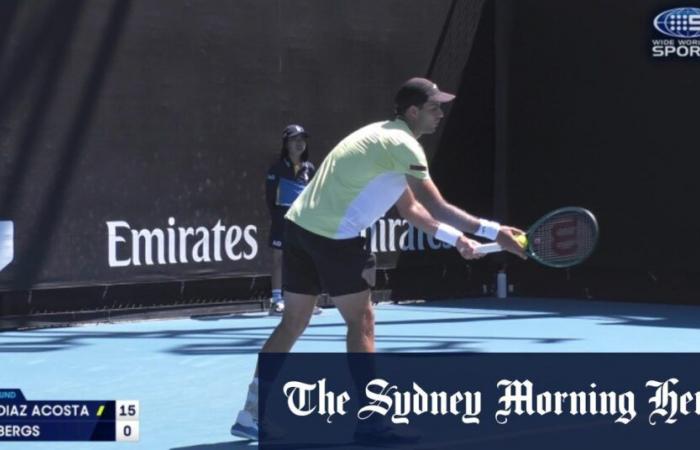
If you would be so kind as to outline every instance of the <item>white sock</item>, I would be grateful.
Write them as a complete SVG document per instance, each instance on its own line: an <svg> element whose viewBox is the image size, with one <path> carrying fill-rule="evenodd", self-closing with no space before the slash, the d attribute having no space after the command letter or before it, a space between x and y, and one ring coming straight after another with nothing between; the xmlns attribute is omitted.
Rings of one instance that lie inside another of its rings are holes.
<svg viewBox="0 0 700 450"><path fill-rule="evenodd" d="M252 401L256 401L257 403L258 393L258 377L254 377L253 381L249 384L249 387L247 399Z"/></svg>
<svg viewBox="0 0 700 450"><path fill-rule="evenodd" d="M244 409L250 413L257 418L258 406L258 377L255 377L251 383L250 383Z"/></svg>
<svg viewBox="0 0 700 450"><path fill-rule="evenodd" d="M282 290L280 289L273 289L272 292L272 301L275 302L281 301L283 299L282 294Z"/></svg>

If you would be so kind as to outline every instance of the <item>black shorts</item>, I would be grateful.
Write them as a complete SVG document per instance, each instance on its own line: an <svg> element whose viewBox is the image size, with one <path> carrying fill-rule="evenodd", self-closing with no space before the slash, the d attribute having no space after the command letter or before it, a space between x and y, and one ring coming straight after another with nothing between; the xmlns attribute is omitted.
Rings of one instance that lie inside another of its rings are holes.
<svg viewBox="0 0 700 450"><path fill-rule="evenodd" d="M301 294L314 295L326 292L332 297L356 293L364 291L370 287L362 274L365 269L375 267L374 255L365 248L366 238L360 237L349 239L330 239L308 231L289 220L285 220L285 246L283 254L283 287L285 291Z"/></svg>

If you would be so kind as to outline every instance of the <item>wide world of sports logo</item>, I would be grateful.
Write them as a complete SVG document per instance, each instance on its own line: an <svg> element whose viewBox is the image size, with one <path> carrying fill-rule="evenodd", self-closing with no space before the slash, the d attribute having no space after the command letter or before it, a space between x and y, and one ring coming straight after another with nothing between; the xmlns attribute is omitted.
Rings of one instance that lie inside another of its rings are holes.
<svg viewBox="0 0 700 450"><path fill-rule="evenodd" d="M679 7L663 11L655 16L653 20L653 26L658 37L660 38L652 39L652 56L655 58L700 58L700 8L692 7Z"/></svg>

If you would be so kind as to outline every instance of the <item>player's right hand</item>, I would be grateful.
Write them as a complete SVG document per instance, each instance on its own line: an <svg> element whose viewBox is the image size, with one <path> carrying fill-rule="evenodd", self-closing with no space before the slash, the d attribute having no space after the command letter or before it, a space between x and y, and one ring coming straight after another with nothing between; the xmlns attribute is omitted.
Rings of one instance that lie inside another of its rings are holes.
<svg viewBox="0 0 700 450"><path fill-rule="evenodd" d="M476 252L473 250L480 244L477 241L470 239L463 235L458 239L456 244L456 248L462 257L467 260L478 259L486 255L485 254Z"/></svg>

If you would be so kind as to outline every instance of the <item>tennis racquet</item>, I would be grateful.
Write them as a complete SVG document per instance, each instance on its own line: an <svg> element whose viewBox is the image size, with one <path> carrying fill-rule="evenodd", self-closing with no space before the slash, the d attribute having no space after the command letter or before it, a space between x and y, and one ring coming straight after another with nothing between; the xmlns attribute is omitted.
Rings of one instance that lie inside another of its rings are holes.
<svg viewBox="0 0 700 450"><path fill-rule="evenodd" d="M564 207L551 212L536 221L527 231L525 237L521 243L525 247L525 252L529 257L546 266L557 268L570 267L579 264L589 257L595 248L598 239L599 229L595 216L588 210L578 207ZM474 251L483 254L503 251L502 247L497 243L490 243L478 245Z"/></svg>

